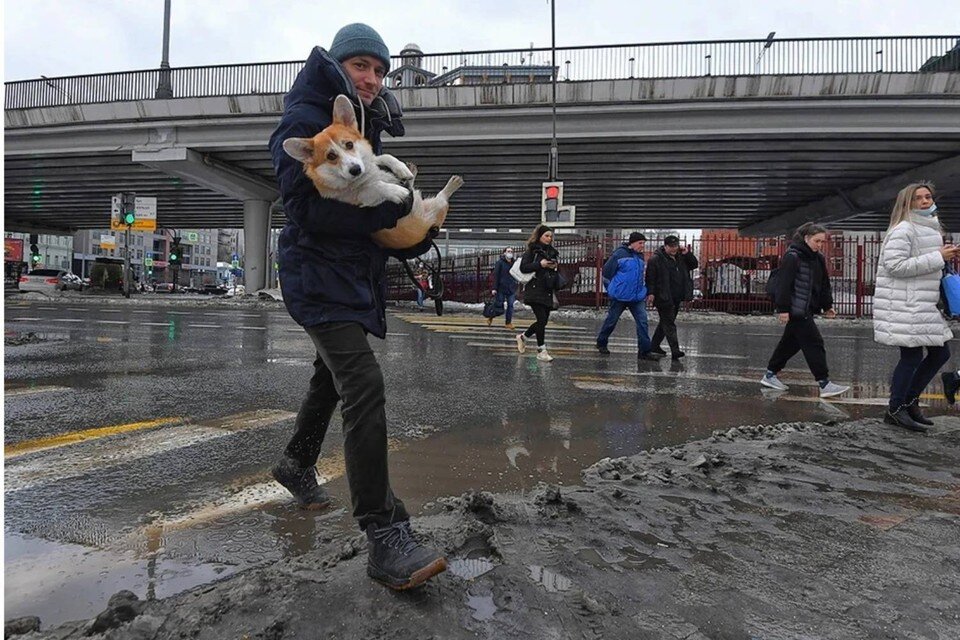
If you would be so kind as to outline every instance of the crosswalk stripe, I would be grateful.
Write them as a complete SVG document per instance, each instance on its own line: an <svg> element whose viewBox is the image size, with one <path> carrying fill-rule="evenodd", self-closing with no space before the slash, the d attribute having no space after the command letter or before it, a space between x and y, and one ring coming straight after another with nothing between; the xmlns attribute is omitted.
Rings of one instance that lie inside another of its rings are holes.
<svg viewBox="0 0 960 640"><path fill-rule="evenodd" d="M239 326L238 329L245 330L266 330L266 327L243 326Z"/></svg>
<svg viewBox="0 0 960 640"><path fill-rule="evenodd" d="M101 324L129 325L129 321L109 320L97 320L94 322Z"/></svg>
<svg viewBox="0 0 960 640"><path fill-rule="evenodd" d="M28 387L9 389L5 389L3 398L8 399L40 393L68 391L72 389L70 387L58 386L37 386L35 387Z"/></svg>
<svg viewBox="0 0 960 640"><path fill-rule="evenodd" d="M222 328L221 325L201 324L188 324L187 327L192 328L204 328L217 329Z"/></svg>
<svg viewBox="0 0 960 640"><path fill-rule="evenodd" d="M182 417L170 417L77 431L24 441L4 446L4 459L23 455L37 451L61 447L78 443L83 441L102 438L107 436L166 425L183 421Z"/></svg>
<svg viewBox="0 0 960 640"><path fill-rule="evenodd" d="M171 428L133 434L113 441L92 443L88 446L77 446L50 452L42 456L13 463L7 462L5 466L5 491L16 491L73 477L78 477L97 470L116 466L169 451L183 448L228 436L241 431L268 426L295 418L296 414L290 411L265 409L246 412L193 424L176 424Z"/></svg>
<svg viewBox="0 0 960 640"><path fill-rule="evenodd" d="M48 319L53 322L72 323L80 323L87 321L84 319L74 319L58 318Z"/></svg>

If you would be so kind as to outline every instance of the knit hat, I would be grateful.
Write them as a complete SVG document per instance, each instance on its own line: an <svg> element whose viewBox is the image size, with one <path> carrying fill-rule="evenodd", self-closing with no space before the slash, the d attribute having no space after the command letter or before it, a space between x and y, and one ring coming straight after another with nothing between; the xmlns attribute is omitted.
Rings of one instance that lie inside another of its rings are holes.
<svg viewBox="0 0 960 640"><path fill-rule="evenodd" d="M341 62L354 56L369 55L377 58L384 63L388 72L390 67L390 56L388 48L379 34L368 25L360 23L354 23L342 27L335 36L333 42L328 51L333 58Z"/></svg>
<svg viewBox="0 0 960 640"><path fill-rule="evenodd" d="M671 246L669 247L679 246L681 240L677 236L673 235L667 235L664 240L664 246Z"/></svg>
<svg viewBox="0 0 960 640"><path fill-rule="evenodd" d="M646 241L646 237L642 233L638 232L632 232L629 236L627 244L631 244L638 241Z"/></svg>

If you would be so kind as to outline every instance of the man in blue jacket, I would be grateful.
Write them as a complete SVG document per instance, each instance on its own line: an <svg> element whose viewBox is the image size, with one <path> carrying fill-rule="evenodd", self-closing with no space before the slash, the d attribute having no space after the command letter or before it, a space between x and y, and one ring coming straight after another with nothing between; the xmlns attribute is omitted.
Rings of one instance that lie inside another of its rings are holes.
<svg viewBox="0 0 960 640"><path fill-rule="evenodd" d="M505 327L513 330L512 320L516 298L516 281L510 274L510 270L513 265L514 257L513 248L507 247L495 265L493 273L493 286L492 293L495 297L495 303L498 307L505 304ZM487 318L487 325L492 325L493 318Z"/></svg>
<svg viewBox="0 0 960 640"><path fill-rule="evenodd" d="M632 232L627 241L613 253L604 265L602 273L609 300L609 311L597 338L596 347L601 354L609 354L608 340L624 310L629 309L635 320L638 344L638 358L646 360L659 360L662 355L651 352L651 342L648 332L648 324L645 303L647 293L644 275L645 265L643 255L645 236L638 232Z"/></svg>
<svg viewBox="0 0 960 640"><path fill-rule="evenodd" d="M401 205L388 202L372 208L361 208L321 197L299 163L281 148L285 138L311 137L332 123L332 103L339 94L347 95L355 105L359 122L375 153L382 153L381 132L403 136L402 113L394 96L382 84L391 62L388 49L377 32L365 24L350 24L338 31L328 52L316 46L286 96L284 114L269 143L287 221L279 239L279 273L284 302L292 318L305 329L315 348L314 374L296 420L295 433L271 474L306 508L324 508L331 500L316 481L315 466L333 410L342 401L345 461L353 514L368 537L368 575L396 590L417 586L446 568L446 560L435 551L419 544L410 530L409 517L402 502L391 491L388 472L384 377L365 334L385 338L386 252L370 239L371 232L396 226L398 219L410 211L412 199ZM412 257L425 251L431 240L425 242L397 257Z"/></svg>

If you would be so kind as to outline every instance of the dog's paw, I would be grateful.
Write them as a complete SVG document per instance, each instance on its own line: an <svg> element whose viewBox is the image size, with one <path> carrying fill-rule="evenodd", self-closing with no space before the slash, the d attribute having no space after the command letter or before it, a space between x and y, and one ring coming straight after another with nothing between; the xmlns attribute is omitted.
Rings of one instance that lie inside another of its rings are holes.
<svg viewBox="0 0 960 640"><path fill-rule="evenodd" d="M451 195L461 187L463 186L464 182L461 176L457 175L452 175L448 181L448 182L444 188L444 191L448 197Z"/></svg>
<svg viewBox="0 0 960 640"><path fill-rule="evenodd" d="M402 204L409 200L412 206L413 193L410 190L400 185L390 184L385 184L383 187L387 200L398 204Z"/></svg>

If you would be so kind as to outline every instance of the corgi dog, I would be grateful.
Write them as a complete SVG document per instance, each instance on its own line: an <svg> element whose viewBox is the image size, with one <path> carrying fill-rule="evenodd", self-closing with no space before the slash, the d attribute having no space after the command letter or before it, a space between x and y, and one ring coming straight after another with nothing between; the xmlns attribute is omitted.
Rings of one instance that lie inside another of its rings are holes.
<svg viewBox="0 0 960 640"><path fill-rule="evenodd" d="M352 103L346 95L339 95L334 102L332 124L311 138L289 138L283 141L283 149L287 154L303 163L304 172L311 180L321 196L362 207L373 207L387 201L401 203L412 197L413 201L410 213L400 219L394 228L381 230L371 234L374 241L382 247L393 249L405 249L417 245L426 238L431 228L438 229L443 224L449 208L449 199L463 184L462 177L455 175L451 177L444 188L435 197L423 199L420 191L413 188L417 167L407 165L389 154L374 155L370 144L360 133Z"/></svg>

